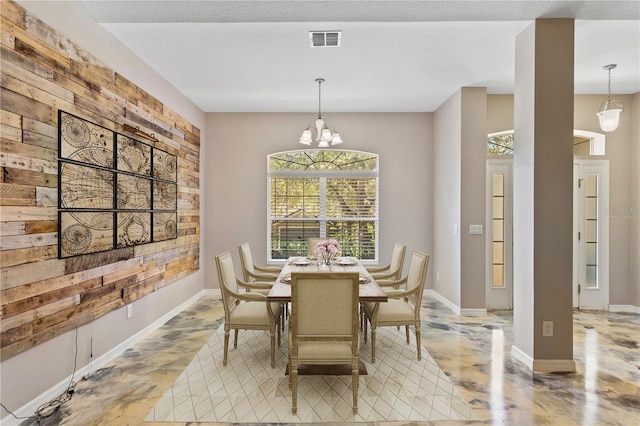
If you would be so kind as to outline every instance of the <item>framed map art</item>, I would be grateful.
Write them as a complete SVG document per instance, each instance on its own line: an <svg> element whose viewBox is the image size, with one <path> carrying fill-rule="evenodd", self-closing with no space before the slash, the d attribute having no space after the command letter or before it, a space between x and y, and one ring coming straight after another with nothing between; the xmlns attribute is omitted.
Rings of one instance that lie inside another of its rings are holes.
<svg viewBox="0 0 640 426"><path fill-rule="evenodd" d="M177 238L177 156L127 136L115 132L63 111L59 111L59 194L58 199L59 257L64 258Z"/></svg>

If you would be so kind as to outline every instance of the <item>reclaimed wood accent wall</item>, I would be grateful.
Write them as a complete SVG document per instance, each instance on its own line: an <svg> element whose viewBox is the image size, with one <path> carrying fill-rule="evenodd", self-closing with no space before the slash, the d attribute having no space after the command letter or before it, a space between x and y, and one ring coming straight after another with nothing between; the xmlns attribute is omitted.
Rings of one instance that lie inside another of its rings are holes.
<svg viewBox="0 0 640 426"><path fill-rule="evenodd" d="M28 13L19 4L2 0L0 34L1 61L0 75L0 354L4 360L76 327L87 323L199 270L200 219L199 214L199 164L200 130L170 108ZM155 135L158 141L144 141L178 157L178 239L64 259L58 259L57 211L58 187L58 109L68 112L104 127L137 138L123 130L126 124Z"/></svg>

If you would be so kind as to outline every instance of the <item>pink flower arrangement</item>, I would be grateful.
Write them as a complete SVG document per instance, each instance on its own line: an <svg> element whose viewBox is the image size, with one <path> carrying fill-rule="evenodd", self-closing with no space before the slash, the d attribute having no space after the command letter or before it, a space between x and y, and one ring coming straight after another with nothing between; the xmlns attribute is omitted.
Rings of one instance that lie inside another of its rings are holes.
<svg viewBox="0 0 640 426"><path fill-rule="evenodd" d="M329 264L331 260L338 252L340 248L340 245L338 241L334 239L326 239L328 240L319 241L314 248L314 252L325 264Z"/></svg>

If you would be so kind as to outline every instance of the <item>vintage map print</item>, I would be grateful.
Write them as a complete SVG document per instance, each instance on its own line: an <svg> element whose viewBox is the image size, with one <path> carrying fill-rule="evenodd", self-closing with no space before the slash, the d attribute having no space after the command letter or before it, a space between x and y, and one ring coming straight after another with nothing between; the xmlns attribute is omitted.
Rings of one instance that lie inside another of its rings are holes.
<svg viewBox="0 0 640 426"><path fill-rule="evenodd" d="M80 162L108 168L113 168L114 140L114 132L61 111L59 113L59 154L60 158L72 160Z"/></svg>
<svg viewBox="0 0 640 426"><path fill-rule="evenodd" d="M118 170L147 176L151 176L151 147L139 141L132 139L117 133L117 138L116 161Z"/></svg>
<svg viewBox="0 0 640 426"><path fill-rule="evenodd" d="M59 258L64 258L177 238L177 157L147 144L97 125L59 110L59 153L58 168L59 172L58 211Z"/></svg>
<svg viewBox="0 0 640 426"><path fill-rule="evenodd" d="M153 213L153 237L154 241L161 241L165 240L174 239L177 237L177 213L157 213Z"/></svg>
<svg viewBox="0 0 640 426"><path fill-rule="evenodd" d="M59 249L60 257L67 257L109 250L113 249L113 212L108 212L83 211L81 212L59 212L60 231L59 238Z"/></svg>
<svg viewBox="0 0 640 426"><path fill-rule="evenodd" d="M154 148L153 159L153 177L155 178L167 180L173 182L177 182L177 158L176 156Z"/></svg>
<svg viewBox="0 0 640 426"><path fill-rule="evenodd" d="M148 243L151 242L151 213L141 212L117 212L117 247L124 247Z"/></svg>

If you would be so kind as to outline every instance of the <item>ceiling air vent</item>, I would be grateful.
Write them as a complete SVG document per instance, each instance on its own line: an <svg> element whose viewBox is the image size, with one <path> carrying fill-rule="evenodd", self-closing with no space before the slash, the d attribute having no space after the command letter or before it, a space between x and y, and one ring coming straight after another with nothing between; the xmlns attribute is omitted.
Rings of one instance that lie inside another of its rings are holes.
<svg viewBox="0 0 640 426"><path fill-rule="evenodd" d="M341 31L313 31L309 33L310 35L310 47L339 47L341 44Z"/></svg>

